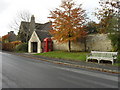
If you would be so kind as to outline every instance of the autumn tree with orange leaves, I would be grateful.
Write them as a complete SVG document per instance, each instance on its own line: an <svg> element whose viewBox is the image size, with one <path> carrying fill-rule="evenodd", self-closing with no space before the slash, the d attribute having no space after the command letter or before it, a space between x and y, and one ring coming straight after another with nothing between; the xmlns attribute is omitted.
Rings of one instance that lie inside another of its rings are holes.
<svg viewBox="0 0 120 90"><path fill-rule="evenodd" d="M3 36L2 37L2 42L5 43L9 42L9 35L8 34Z"/></svg>
<svg viewBox="0 0 120 90"><path fill-rule="evenodd" d="M68 51L71 52L71 42L76 41L77 41L78 38L84 38L86 35L87 34L84 27L85 19L85 10L84 10L81 8L82 4L81 4L78 6L77 7L73 0L64 0L61 5L60 8L56 8L56 9L50 12L50 14L51 16L47 18L51 18L49 19L53 20L52 26L53 30L50 30L50 32L53 36L53 39L57 40L60 43L64 43L68 42Z"/></svg>

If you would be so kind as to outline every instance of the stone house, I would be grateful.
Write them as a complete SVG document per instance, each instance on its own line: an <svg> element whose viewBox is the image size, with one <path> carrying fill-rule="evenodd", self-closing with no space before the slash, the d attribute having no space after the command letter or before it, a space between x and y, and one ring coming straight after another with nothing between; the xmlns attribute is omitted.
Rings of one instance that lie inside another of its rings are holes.
<svg viewBox="0 0 120 90"><path fill-rule="evenodd" d="M50 32L49 34L49 30L53 29L51 27L52 23L51 22L43 23L45 24L35 23L35 18L32 14L31 21L32 22L21 22L20 29L19 33L23 34L21 33L25 32L26 34L26 38L28 33L29 37L29 38L27 42L28 42L28 52L30 53L35 52L39 53L43 51L43 46L42 48L43 41L44 39L48 37L48 38L51 37ZM29 31L27 31L28 29L29 27Z"/></svg>
<svg viewBox="0 0 120 90"><path fill-rule="evenodd" d="M17 37L15 33L13 32L15 31L10 31L9 33L8 31L9 39L8 37L9 42L16 41L17 39Z"/></svg>
<svg viewBox="0 0 120 90"><path fill-rule="evenodd" d="M3 36L2 35L3 41L1 42L5 43L9 43L10 42L18 40L17 39L17 37L15 33L13 32L15 31L9 31L11 32L7 32L9 33L7 34Z"/></svg>
<svg viewBox="0 0 120 90"><path fill-rule="evenodd" d="M45 24L37 23L35 22L35 18L33 14L31 17L31 18L30 22L22 21L19 28L18 36L19 40L23 41L21 42L26 42L26 44L29 40L34 31L48 32L48 30L52 29L49 27L53 24L51 22L43 23Z"/></svg>
<svg viewBox="0 0 120 90"><path fill-rule="evenodd" d="M28 52L30 53L34 52L39 53L43 52L43 41L45 38L49 38L52 36L47 32L45 31L47 30L35 30L32 34L29 41L28 42Z"/></svg>

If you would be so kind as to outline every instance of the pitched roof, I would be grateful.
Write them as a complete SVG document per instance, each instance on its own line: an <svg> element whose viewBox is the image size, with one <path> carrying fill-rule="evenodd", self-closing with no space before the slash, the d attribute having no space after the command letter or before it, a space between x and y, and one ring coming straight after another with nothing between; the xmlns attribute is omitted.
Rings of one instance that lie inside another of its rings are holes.
<svg viewBox="0 0 120 90"><path fill-rule="evenodd" d="M46 32L45 31L47 30L41 30L43 31L37 30L35 31L41 41L42 41L46 38L51 37L50 33L48 32L50 31Z"/></svg>
<svg viewBox="0 0 120 90"><path fill-rule="evenodd" d="M31 36L31 34L35 31L41 41L45 38L47 37L51 37L50 33L49 35L49 30L51 30L52 29L51 24L52 26L52 22L48 22L43 24L39 23L35 23L35 19L33 15L31 18L31 21L29 22L22 21L20 26L20 30L18 31L28 33L27 30L29 30L29 36Z"/></svg>
<svg viewBox="0 0 120 90"><path fill-rule="evenodd" d="M35 31L41 41L44 41L42 40L48 37L52 37L49 32L49 30L53 29L51 27L52 23L50 22L48 22L44 24L39 24L37 23L35 24L37 27Z"/></svg>
<svg viewBox="0 0 120 90"><path fill-rule="evenodd" d="M39 23L35 23L35 29L38 30L48 30L53 29L51 27L52 23L50 22L48 22L44 24ZM29 29L27 28L30 28L30 22L28 22L22 21L20 27L21 28L22 26L24 31L25 29L25 31Z"/></svg>

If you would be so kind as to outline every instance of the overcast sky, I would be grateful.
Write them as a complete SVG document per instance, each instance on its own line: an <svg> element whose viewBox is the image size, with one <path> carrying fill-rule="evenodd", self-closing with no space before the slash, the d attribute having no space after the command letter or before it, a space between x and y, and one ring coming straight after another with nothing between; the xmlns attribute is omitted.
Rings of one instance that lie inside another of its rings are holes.
<svg viewBox="0 0 120 90"><path fill-rule="evenodd" d="M19 12L24 11L29 11L32 15L33 13L36 19L37 19L36 22L43 23L47 22L48 21L50 20L46 17L48 17L51 9L52 11L55 8L59 7L60 3L61 5L61 0L0 0L0 36L2 36L6 34L10 31L13 31L9 26L11 23L16 17ZM95 17L91 15L92 13L95 9L96 8L97 8L99 4L98 5L99 0L75 0L75 1L77 5L82 4L83 4L83 8L87 11L87 13L90 17L92 20L96 21Z"/></svg>

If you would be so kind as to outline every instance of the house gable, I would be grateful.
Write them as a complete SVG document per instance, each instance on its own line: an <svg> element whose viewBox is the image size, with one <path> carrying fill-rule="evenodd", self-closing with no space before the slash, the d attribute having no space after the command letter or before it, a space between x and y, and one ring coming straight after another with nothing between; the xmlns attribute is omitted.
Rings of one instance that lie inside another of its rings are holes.
<svg viewBox="0 0 120 90"><path fill-rule="evenodd" d="M37 49L37 53L41 53L42 51L41 45L41 41L38 36L35 30L32 34L30 39L28 43L28 51L29 53L33 52L33 43L36 42L37 43L36 47Z"/></svg>
<svg viewBox="0 0 120 90"><path fill-rule="evenodd" d="M31 36L29 41L32 42L41 42L38 36L35 31L34 31Z"/></svg>

